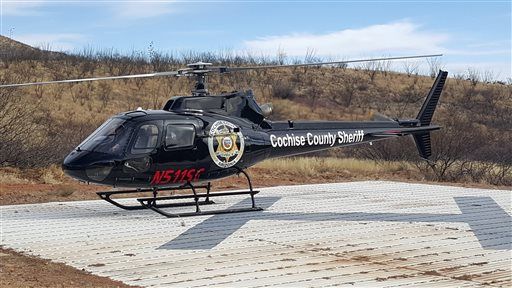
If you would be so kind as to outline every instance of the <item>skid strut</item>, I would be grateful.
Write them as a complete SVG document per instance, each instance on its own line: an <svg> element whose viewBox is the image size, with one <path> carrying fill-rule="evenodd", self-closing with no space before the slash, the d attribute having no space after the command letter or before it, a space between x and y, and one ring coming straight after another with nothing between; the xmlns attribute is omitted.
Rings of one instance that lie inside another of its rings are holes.
<svg viewBox="0 0 512 288"><path fill-rule="evenodd" d="M178 217L184 217L200 215L222 214L255 211L259 211L264 210L260 207L257 207L255 203L254 195L260 192L253 189L249 176L245 171L239 169L239 172L243 174L246 178L248 180L249 190L241 191L222 192L210 193L210 189L207 189L206 194L200 194L195 190L201 186L195 186L190 183L186 183L183 187L187 187L192 190L193 195L176 195L156 197L141 198L137 199L141 204L143 206L169 218ZM210 197L232 196L235 195L250 195L251 199L251 207L241 208L235 208L216 210L201 211L200 207L201 203L209 202ZM157 204L157 201L166 200L177 200L180 199L194 199L195 212L176 213L170 213L160 209L171 206L164 206L170 204ZM203 197L206 200L200 201Z"/></svg>
<svg viewBox="0 0 512 288"><path fill-rule="evenodd" d="M186 185L178 187L162 188L158 189L154 188L139 189L123 190L115 191L97 192L97 195L102 199L120 208L127 210L135 210L148 209L143 205L126 205L122 204L111 198L112 195L131 194L145 193L152 192L153 198L157 198L158 192L163 191L173 191L186 190L191 189ZM184 203L172 203L160 204L156 206L159 208L177 207L188 206L194 206L197 204L194 202L188 202ZM206 189L206 194L210 194L211 184L209 183L206 185L195 186L196 189ZM198 205L206 205L213 204L215 203L208 198L210 197L206 197L204 201L199 201Z"/></svg>

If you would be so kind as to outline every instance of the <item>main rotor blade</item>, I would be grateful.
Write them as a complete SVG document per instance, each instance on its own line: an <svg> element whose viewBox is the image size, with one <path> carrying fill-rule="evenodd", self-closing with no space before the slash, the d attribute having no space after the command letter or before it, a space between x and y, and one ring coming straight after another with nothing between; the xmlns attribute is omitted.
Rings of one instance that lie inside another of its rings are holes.
<svg viewBox="0 0 512 288"><path fill-rule="evenodd" d="M210 67L206 68L202 67L195 70L192 68L186 68L175 71L159 72L144 74L113 76L63 80L49 81L35 82L15 84L8 84L0 85L0 88L15 87L32 86L65 83L76 83L103 80L125 79L157 77L166 76L193 76L195 75L200 77L212 72L221 73L226 73L240 71L262 69L308 66L317 66L335 64L345 64L362 62L381 61L398 60L420 58L435 57L442 56L442 54L432 54L430 55L402 56L398 57L388 57L339 61L311 63L276 65L253 66L243 67L230 67L224 66ZM193 63L196 64L205 64L203 63Z"/></svg>
<svg viewBox="0 0 512 288"><path fill-rule="evenodd" d="M227 73L236 71L251 70L261 69L280 68L292 67L311 66L317 66L333 64L346 64L363 62L382 61L395 60L412 59L419 58L438 57L444 54L433 54L429 55L417 55L411 56L389 57L378 58L362 59L351 60L339 61L325 62L311 63L295 64L273 65L258 66L242 67L214 67L208 68L212 70L217 70L221 73Z"/></svg>
<svg viewBox="0 0 512 288"><path fill-rule="evenodd" d="M76 83L93 81L100 80L126 79L139 78L157 77L166 76L175 76L181 73L178 71L171 71L167 72L160 72L145 74L126 75L120 76L95 77L93 78L74 79L62 80L50 81L36 82L26 83L14 84L10 84L0 85L0 88L15 87L32 86L52 84L65 83Z"/></svg>

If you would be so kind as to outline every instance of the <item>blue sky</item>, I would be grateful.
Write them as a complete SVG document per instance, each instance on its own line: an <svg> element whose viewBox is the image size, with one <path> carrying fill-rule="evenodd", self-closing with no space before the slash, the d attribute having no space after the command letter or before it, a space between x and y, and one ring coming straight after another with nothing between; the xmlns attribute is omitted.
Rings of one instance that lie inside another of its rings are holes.
<svg viewBox="0 0 512 288"><path fill-rule="evenodd" d="M122 52L129 52L133 50L147 51L151 41L157 50L167 52L192 50L201 51L229 50L241 53L250 52L254 54L276 55L280 52L292 57L301 57L309 50L314 51L315 55L337 59L439 53L445 53L442 61L444 68L455 74L471 69L491 73L494 78L504 80L512 76L511 67L511 1L272 1L100 1L0 0L1 14L1 34L32 45L49 45L55 50L73 51L87 47L100 48L114 48Z"/></svg>

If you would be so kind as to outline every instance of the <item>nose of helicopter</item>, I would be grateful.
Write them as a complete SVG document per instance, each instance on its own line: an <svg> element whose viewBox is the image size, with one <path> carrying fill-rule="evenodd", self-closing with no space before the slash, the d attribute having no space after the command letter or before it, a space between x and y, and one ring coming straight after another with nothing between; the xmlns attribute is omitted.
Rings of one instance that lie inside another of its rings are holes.
<svg viewBox="0 0 512 288"><path fill-rule="evenodd" d="M62 164L62 168L65 173L66 174L71 177L75 178L79 180L87 181L85 173L85 167L84 163L80 159L80 158L84 158L80 156L81 151L74 151L67 155Z"/></svg>
<svg viewBox="0 0 512 288"><path fill-rule="evenodd" d="M114 165L112 161L107 160L108 156L103 153L92 152L88 151L80 151L74 150L68 155L67 155L62 164L63 171L69 176L76 179L88 182L101 182L109 175Z"/></svg>

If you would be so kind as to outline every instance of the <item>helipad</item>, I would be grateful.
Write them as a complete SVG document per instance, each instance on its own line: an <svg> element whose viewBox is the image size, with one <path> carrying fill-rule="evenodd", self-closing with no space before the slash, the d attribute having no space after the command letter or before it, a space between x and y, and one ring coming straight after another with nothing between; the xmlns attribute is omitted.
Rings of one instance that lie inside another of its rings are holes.
<svg viewBox="0 0 512 288"><path fill-rule="evenodd" d="M266 286L316 287L337 286L459 286L477 286L486 285L512 287L511 254L512 244L511 191L490 190L389 182L356 182L321 185L287 186L261 189L256 201L265 211L174 219L168 219L150 211L123 211L102 201L89 201L10 206L1 206L2 246L50 259L133 285L194 287L213 286L261 287ZM216 208L235 206L246 200L242 197L217 200Z"/></svg>

